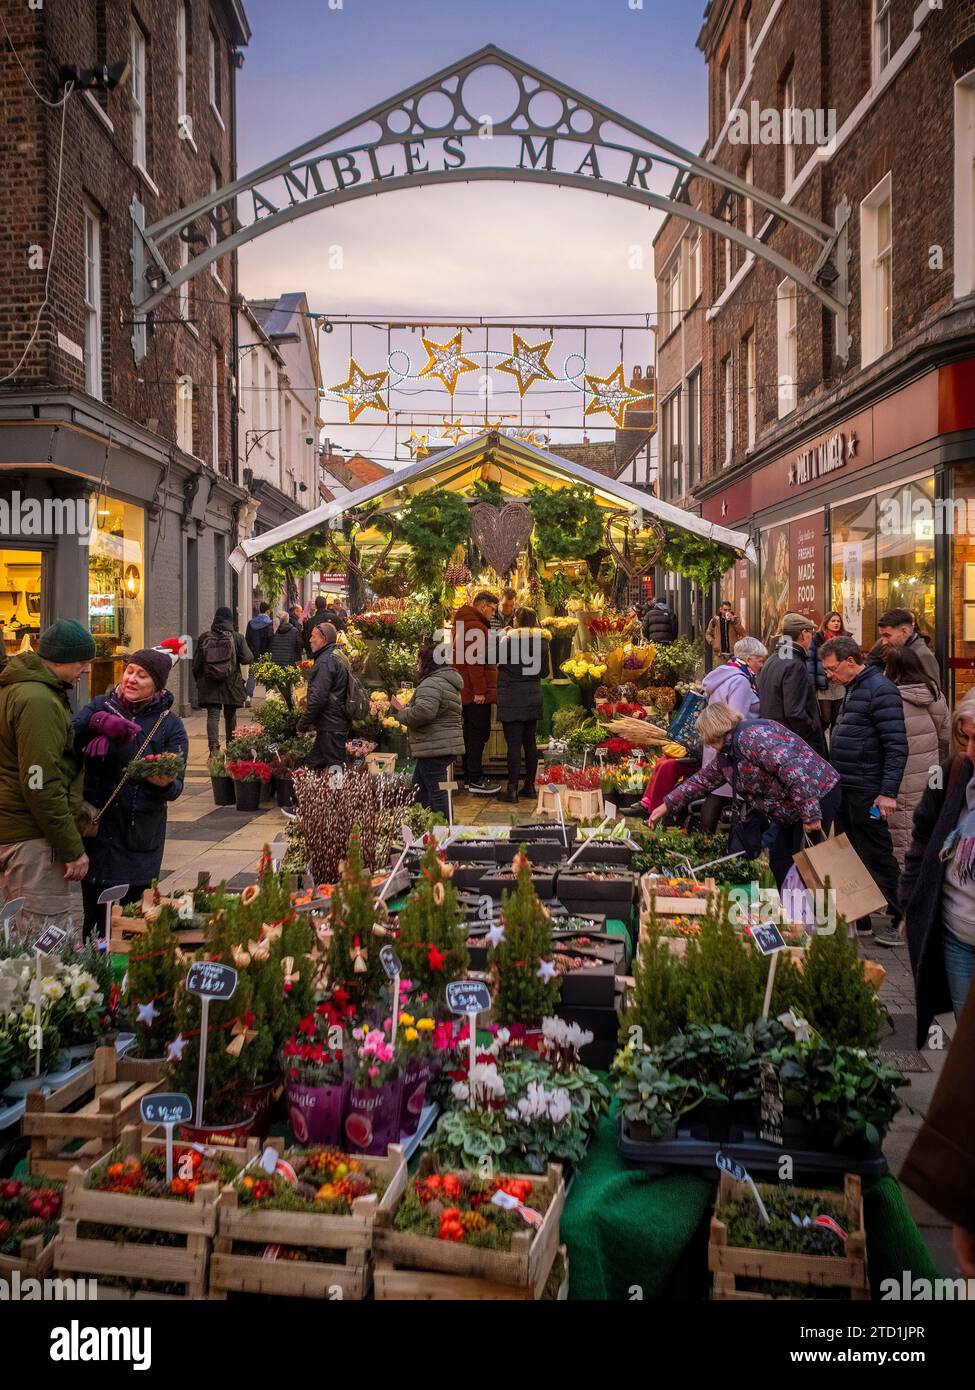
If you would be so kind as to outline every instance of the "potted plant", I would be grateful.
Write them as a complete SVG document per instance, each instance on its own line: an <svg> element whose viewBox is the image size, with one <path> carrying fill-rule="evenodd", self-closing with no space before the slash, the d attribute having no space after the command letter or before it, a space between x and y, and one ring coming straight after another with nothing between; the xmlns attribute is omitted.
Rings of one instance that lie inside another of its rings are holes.
<svg viewBox="0 0 975 1390"><path fill-rule="evenodd" d="M298 1030L285 1043L282 1054L289 1119L297 1143L340 1145L350 1083L344 1069L344 1042L341 1031L317 1013L301 1019Z"/></svg>
<svg viewBox="0 0 975 1390"><path fill-rule="evenodd" d="M539 1030L543 1018L554 1014L560 991L560 983L556 974L550 918L533 887L531 864L525 855L518 855L512 865L516 877L514 891L502 895L500 937L492 944L490 963L495 985L495 1015L500 1024L526 1030ZM541 1032L534 1032L535 1041L540 1040Z"/></svg>
<svg viewBox="0 0 975 1390"><path fill-rule="evenodd" d="M383 1030L361 1026L352 1030L350 1045L346 1053L346 1064L349 1081L348 1106L343 1128L346 1142L352 1152L379 1155L385 1154L389 1145L399 1141L402 1092L402 1069L395 1050Z"/></svg>
<svg viewBox="0 0 975 1390"><path fill-rule="evenodd" d="M235 804L235 793L233 780L227 771L227 762L226 753L222 750L215 750L208 758L207 767L210 778L215 806L227 806Z"/></svg>
<svg viewBox="0 0 975 1390"><path fill-rule="evenodd" d="M416 1132L427 1098L427 1088L439 1070L439 1059L436 1054L435 1041L437 1026L435 1019L427 1013L421 1014L404 1009L399 1015L397 1041L399 1045L402 1065L401 1101L399 1127L401 1137L411 1136ZM426 1010L429 1001L421 997L415 1007Z"/></svg>
<svg viewBox="0 0 975 1390"><path fill-rule="evenodd" d="M271 768L268 763L256 760L239 759L227 763L227 771L233 780L236 808L241 811L257 811L259 807L262 790L270 782Z"/></svg>
<svg viewBox="0 0 975 1390"><path fill-rule="evenodd" d="M453 884L453 866L446 864L432 843L427 846L420 863L419 878L399 916L399 950L404 962L404 968L420 998L424 1011L439 1017L446 1017L445 990L447 983L467 975L468 955L461 928L464 919Z"/></svg>
<svg viewBox="0 0 975 1390"><path fill-rule="evenodd" d="M676 1135L678 1122L709 1098L721 1101L721 1092L711 1086L704 1086L694 1078L683 1078L665 1071L650 1052L629 1045L618 1054L614 1066L614 1076L623 1120L630 1137L638 1141L647 1142L671 1139Z"/></svg>

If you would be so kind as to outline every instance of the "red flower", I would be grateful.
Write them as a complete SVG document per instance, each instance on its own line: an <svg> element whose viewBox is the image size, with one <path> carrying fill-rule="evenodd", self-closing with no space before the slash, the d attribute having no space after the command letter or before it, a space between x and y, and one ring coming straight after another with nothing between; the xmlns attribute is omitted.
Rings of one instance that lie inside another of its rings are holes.
<svg viewBox="0 0 975 1390"><path fill-rule="evenodd" d="M316 1029L315 1016L310 1014L299 1022L299 1030L306 1035L310 1037L315 1035Z"/></svg>

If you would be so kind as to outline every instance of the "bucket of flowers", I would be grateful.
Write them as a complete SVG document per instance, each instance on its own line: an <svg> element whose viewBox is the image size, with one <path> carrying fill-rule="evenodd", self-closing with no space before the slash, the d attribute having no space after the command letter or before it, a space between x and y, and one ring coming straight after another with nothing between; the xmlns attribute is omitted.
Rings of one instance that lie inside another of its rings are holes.
<svg viewBox="0 0 975 1390"><path fill-rule="evenodd" d="M344 1069L344 1040L341 1027L331 1022L330 1005L320 1005L316 1013L301 1019L297 1030L286 1043L282 1052L288 1110L293 1134L299 1144L337 1144L341 1142L342 1126L350 1085Z"/></svg>
<svg viewBox="0 0 975 1390"><path fill-rule="evenodd" d="M0 1180L0 1276L8 1280L16 1271L22 1278L43 1278L51 1270L63 1198L63 1183L44 1177L27 1177L21 1180L14 1179Z"/></svg>
<svg viewBox="0 0 975 1390"><path fill-rule="evenodd" d="M227 762L227 771L234 783L236 809L243 811L256 811L259 807L262 790L271 781L271 767L269 763L252 759L238 759Z"/></svg>

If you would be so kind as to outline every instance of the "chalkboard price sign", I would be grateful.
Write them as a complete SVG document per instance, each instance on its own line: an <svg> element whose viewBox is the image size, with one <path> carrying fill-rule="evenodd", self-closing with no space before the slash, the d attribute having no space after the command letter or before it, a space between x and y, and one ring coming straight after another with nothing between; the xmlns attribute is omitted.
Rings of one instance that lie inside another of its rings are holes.
<svg viewBox="0 0 975 1390"><path fill-rule="evenodd" d="M773 924L760 924L750 926L749 931L758 950L764 956L769 956L784 948L786 943L778 927Z"/></svg>
<svg viewBox="0 0 975 1390"><path fill-rule="evenodd" d="M381 948L379 953L380 961L387 976L391 978L402 974L402 967L400 959L392 946L386 945Z"/></svg>
<svg viewBox="0 0 975 1390"><path fill-rule="evenodd" d="M722 1170L726 1172L734 1179L739 1182L749 1182L749 1174L743 1165L719 1151L715 1155L715 1164Z"/></svg>
<svg viewBox="0 0 975 1390"><path fill-rule="evenodd" d="M777 1066L770 1062L761 1062L760 1067L760 1114L759 1137L765 1142L779 1146L783 1145L782 1125L784 1112L784 1100L781 1076Z"/></svg>
<svg viewBox="0 0 975 1390"><path fill-rule="evenodd" d="M165 1126L188 1123L192 1120L193 1109L190 1097L183 1093L156 1093L142 1098L140 1105L141 1120L147 1125L158 1124Z"/></svg>
<svg viewBox="0 0 975 1390"><path fill-rule="evenodd" d="M487 1011L491 1005L491 997L487 985L482 981L467 979L448 983L446 987L446 1002L451 1012L458 1014L473 1014Z"/></svg>
<svg viewBox="0 0 975 1390"><path fill-rule="evenodd" d="M204 961L191 964L186 980L186 989L202 998L208 999L229 1000L235 992L238 981L238 974L235 968L218 962Z"/></svg>

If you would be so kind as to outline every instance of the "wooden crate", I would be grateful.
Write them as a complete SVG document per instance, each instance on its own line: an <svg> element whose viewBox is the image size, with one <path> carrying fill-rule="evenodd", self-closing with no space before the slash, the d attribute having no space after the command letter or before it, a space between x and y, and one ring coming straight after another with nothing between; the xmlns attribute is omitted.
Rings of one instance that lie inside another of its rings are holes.
<svg viewBox="0 0 975 1390"><path fill-rule="evenodd" d="M183 1284L183 1298L201 1299L206 1297L210 1254L215 1231L219 1186L215 1183L199 1186L190 1201L133 1194L117 1194L85 1188L87 1173L77 1166L68 1173L60 1231L55 1245L54 1264L58 1274L79 1275L97 1279L110 1277L149 1282ZM130 1156L144 1151L140 1126L129 1126L120 1145ZM107 1287L99 1290L99 1298L114 1299L169 1297L150 1291L132 1293ZM148 1232L175 1237L179 1244L155 1244L149 1239L126 1239L122 1233L127 1227L143 1236ZM112 1229L119 1234L101 1238L80 1231L85 1222Z"/></svg>
<svg viewBox="0 0 975 1390"><path fill-rule="evenodd" d="M9 1285L13 1275L19 1273L21 1284L28 1279L43 1279L49 1275L52 1268L56 1241L52 1238L45 1245L43 1236L33 1236L22 1241L19 1255L0 1255L0 1278Z"/></svg>
<svg viewBox="0 0 975 1390"><path fill-rule="evenodd" d="M714 879L710 878L700 881L700 885L704 892L704 896L685 898L667 896L659 891L654 893L651 873L645 873L640 879L640 898L642 911L648 914L653 905L658 917L667 916L702 915L707 911L710 898L718 893Z"/></svg>
<svg viewBox="0 0 975 1390"><path fill-rule="evenodd" d="M218 1225L210 1271L210 1297L225 1298L230 1291L300 1298L365 1299L372 1285L371 1255L374 1224L381 1212L393 1213L407 1187L407 1169L401 1146L391 1144L386 1158L357 1156L363 1167L385 1179L387 1186L380 1199L375 1194L355 1200L349 1216L296 1211L263 1210L239 1207L234 1186L223 1187L218 1210ZM265 1258L264 1247L289 1246L309 1247L331 1252L331 1259L298 1261ZM250 1253L234 1252L234 1242L245 1242L257 1247Z"/></svg>
<svg viewBox="0 0 975 1390"><path fill-rule="evenodd" d="M737 1288L737 1279L762 1280L847 1290L852 1301L870 1300L867 1272L866 1242L860 1177L848 1174L844 1178L843 1203L845 1207L848 1239L842 1256L817 1256L776 1251L764 1251L728 1245L728 1228L714 1215L711 1221L707 1268L715 1275L713 1294L714 1299L746 1301L785 1299L781 1296ZM739 1185L722 1170L718 1187L717 1204L735 1200L739 1194ZM809 1189L795 1189L797 1196L825 1195ZM758 1184L759 1193L779 1190Z"/></svg>
<svg viewBox="0 0 975 1390"><path fill-rule="evenodd" d="M110 928L110 952L114 954L129 954L134 944L140 940L148 931L151 924L143 917L125 917L120 904L113 904ZM178 929L175 933L180 948L193 949L205 943L205 934L201 928Z"/></svg>
<svg viewBox="0 0 975 1390"><path fill-rule="evenodd" d="M392 1212L378 1213L374 1234L374 1283L376 1300L540 1300L559 1249L559 1224L566 1197L561 1166L550 1164L546 1175L525 1175L536 1189L545 1190L551 1197L540 1228L515 1232L509 1252L489 1250L394 1230Z"/></svg>
<svg viewBox="0 0 975 1390"><path fill-rule="evenodd" d="M73 1166L89 1167L118 1144L124 1129L138 1119L140 1100L161 1086L163 1064L119 1058L112 1046L98 1048L92 1061L79 1076L47 1095L36 1089L28 1094L21 1132L30 1139L29 1172L64 1179Z"/></svg>

